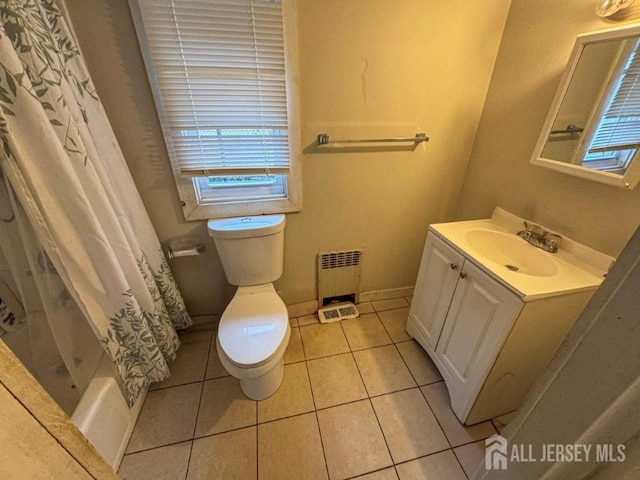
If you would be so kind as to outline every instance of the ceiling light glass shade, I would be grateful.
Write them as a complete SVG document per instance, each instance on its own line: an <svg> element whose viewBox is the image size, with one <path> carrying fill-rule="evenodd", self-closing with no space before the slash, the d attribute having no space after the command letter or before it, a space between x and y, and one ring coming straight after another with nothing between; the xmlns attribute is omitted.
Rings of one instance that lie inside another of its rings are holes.
<svg viewBox="0 0 640 480"><path fill-rule="evenodd" d="M618 11L627 8L633 4L636 0L598 0L596 6L596 14L601 17L607 17L612 15Z"/></svg>

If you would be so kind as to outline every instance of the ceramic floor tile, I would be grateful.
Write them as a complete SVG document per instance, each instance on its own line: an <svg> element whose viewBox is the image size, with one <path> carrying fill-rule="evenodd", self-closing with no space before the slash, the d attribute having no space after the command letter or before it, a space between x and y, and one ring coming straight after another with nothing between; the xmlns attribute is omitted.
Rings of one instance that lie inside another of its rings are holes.
<svg viewBox="0 0 640 480"><path fill-rule="evenodd" d="M450 448L449 444L436 419L419 389L415 388L377 397L371 399L375 411L392 456L394 463L403 462Z"/></svg>
<svg viewBox="0 0 640 480"><path fill-rule="evenodd" d="M302 339L305 354L307 359L312 359L332 355L349 352L349 346L339 323L335 323L311 325L299 328Z"/></svg>
<svg viewBox="0 0 640 480"><path fill-rule="evenodd" d="M517 411L513 411L492 419L493 424L500 434L501 434L515 415Z"/></svg>
<svg viewBox="0 0 640 480"><path fill-rule="evenodd" d="M258 421L260 423L313 411L314 405L307 369L305 363L297 363L285 366L285 369L283 381L276 393L264 400L257 402L258 416Z"/></svg>
<svg viewBox="0 0 640 480"><path fill-rule="evenodd" d="M467 478L463 470L460 466L455 456L451 450L438 453L402 464L396 466L400 480L414 480L418 479L423 480L466 480Z"/></svg>
<svg viewBox="0 0 640 480"><path fill-rule="evenodd" d="M356 306L360 315L366 314L369 313L374 313L375 311L371 302L364 302L362 303L358 303Z"/></svg>
<svg viewBox="0 0 640 480"><path fill-rule="evenodd" d="M226 370L220 361L216 348L216 339L214 335L211 344L210 353L208 358L208 362L206 368L205 379L210 379L224 377L230 375Z"/></svg>
<svg viewBox="0 0 640 480"><path fill-rule="evenodd" d="M191 441L175 444L123 456L118 472L119 477L123 480L166 480L183 479L186 477L191 449Z"/></svg>
<svg viewBox="0 0 640 480"><path fill-rule="evenodd" d="M394 345L358 351L353 353L356 362L365 384L367 391L370 396L374 396L417 386L400 355Z"/></svg>
<svg viewBox="0 0 640 480"><path fill-rule="evenodd" d="M318 420L323 443L330 480L340 480L367 473L390 466L392 462L372 407L368 400L364 400L323 410L317 412Z"/></svg>
<svg viewBox="0 0 640 480"><path fill-rule="evenodd" d="M398 477L394 468L390 467L384 469L361 476L357 477L357 480L398 480Z"/></svg>
<svg viewBox="0 0 640 480"><path fill-rule="evenodd" d="M402 298L395 298L391 299L379 300L371 302L373 307L376 312L393 309L405 307L409 305L406 300L407 299L400 297Z"/></svg>
<svg viewBox="0 0 640 480"><path fill-rule="evenodd" d="M362 315L358 318L343 320L341 324L350 347L352 351L358 350L391 344L392 342L378 316L374 313Z"/></svg>
<svg viewBox="0 0 640 480"><path fill-rule="evenodd" d="M415 340L411 340L406 342L397 343L396 346L417 383L421 386L440 381L442 378L437 368L429 356L421 346Z"/></svg>
<svg viewBox="0 0 640 480"><path fill-rule="evenodd" d="M428 402L452 446L454 447L487 438L497 432L493 426L489 421L466 427L458 420L450 406L450 399L444 382L438 382L421 388Z"/></svg>
<svg viewBox="0 0 640 480"><path fill-rule="evenodd" d="M304 352L299 328L292 328L288 346L285 352L284 357L284 363L287 364L303 361L305 360Z"/></svg>
<svg viewBox="0 0 640 480"><path fill-rule="evenodd" d="M292 328L299 327L298 318L299 317L292 317L288 320L290 321L290 327Z"/></svg>
<svg viewBox="0 0 640 480"><path fill-rule="evenodd" d="M400 308L382 311L378 313L379 318L393 341L394 342L403 342L411 339L411 337L407 334L405 329L407 322L409 310L409 306Z"/></svg>
<svg viewBox="0 0 640 480"><path fill-rule="evenodd" d="M256 423L256 402L247 398L241 391L238 380L232 377L225 377L216 379L205 381L196 426L195 436L200 437L253 425Z"/></svg>
<svg viewBox="0 0 640 480"><path fill-rule="evenodd" d="M476 469L482 464L484 464L485 452L485 442L484 440L476 442L458 447L453 450L467 476L471 478Z"/></svg>
<svg viewBox="0 0 640 480"><path fill-rule="evenodd" d="M211 436L194 440L193 445L187 480L244 480L257 478L257 438L256 426Z"/></svg>
<svg viewBox="0 0 640 480"><path fill-rule="evenodd" d="M320 323L319 320L318 316L315 312L314 314L302 316L298 317L298 326L301 326L299 327Z"/></svg>
<svg viewBox="0 0 640 480"><path fill-rule="evenodd" d="M258 468L260 480L279 480L283 479L310 480L322 480L327 478L327 474L320 435L315 413L311 413L258 425Z"/></svg>
<svg viewBox="0 0 640 480"><path fill-rule="evenodd" d="M309 375L316 407L319 409L367 398L367 393L354 360L350 353L308 361Z"/></svg>
<svg viewBox="0 0 640 480"><path fill-rule="evenodd" d="M169 363L170 377L164 381L152 384L150 390L154 390L167 387L202 381L204 377L207 364L207 358L209 351L209 342L200 342L198 343L184 344L178 350L176 359Z"/></svg>
<svg viewBox="0 0 640 480"><path fill-rule="evenodd" d="M148 393L127 447L126 454L192 439L202 387L202 383L196 383L152 391Z"/></svg>

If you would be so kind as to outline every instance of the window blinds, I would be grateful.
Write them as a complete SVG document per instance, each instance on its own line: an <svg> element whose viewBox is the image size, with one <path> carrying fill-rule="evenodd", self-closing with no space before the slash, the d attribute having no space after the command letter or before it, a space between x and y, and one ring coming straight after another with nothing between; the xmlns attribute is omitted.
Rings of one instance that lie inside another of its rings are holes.
<svg viewBox="0 0 640 480"><path fill-rule="evenodd" d="M588 153L610 152L637 149L640 145L640 56L638 52L640 43L636 43L635 47L632 52L623 71L620 79L589 146Z"/></svg>
<svg viewBox="0 0 640 480"><path fill-rule="evenodd" d="M289 158L284 41L281 2L271 0L137 0L139 21L143 29L141 39L148 71L151 79L169 153L183 176L202 176L289 172Z"/></svg>

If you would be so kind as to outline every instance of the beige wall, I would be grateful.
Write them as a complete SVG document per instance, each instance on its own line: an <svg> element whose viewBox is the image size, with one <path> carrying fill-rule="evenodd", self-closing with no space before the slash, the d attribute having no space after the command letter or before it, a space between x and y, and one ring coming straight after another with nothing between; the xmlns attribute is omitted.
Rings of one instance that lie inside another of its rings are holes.
<svg viewBox="0 0 640 480"><path fill-rule="evenodd" d="M577 34L629 23L631 20L602 20L594 15L594 2L582 0L550 1L513 0L478 132L465 179L457 219L483 218L489 215L495 206L501 206L521 216L535 220L613 256L617 256L640 222L640 188L631 191L568 176L528 163ZM640 8L631 14L638 21Z"/></svg>
<svg viewBox="0 0 640 480"><path fill-rule="evenodd" d="M276 284L287 304L316 299L315 260L318 251L364 247L362 291L368 291L414 285L428 223L453 219L457 206L463 177L481 113L510 0L484 2L457 0L451 2L343 0L298 0L298 15L302 146L304 211L287 216L284 277ZM207 236L205 222L187 222L183 219L126 0L67 0L68 8L95 83L161 241L193 234L209 247L205 257L172 260L172 268L192 314L220 313L234 290L227 285L212 242ZM319 153L311 147L317 134L326 131L336 138L344 136L412 135L418 130L426 132L432 141L412 152Z"/></svg>

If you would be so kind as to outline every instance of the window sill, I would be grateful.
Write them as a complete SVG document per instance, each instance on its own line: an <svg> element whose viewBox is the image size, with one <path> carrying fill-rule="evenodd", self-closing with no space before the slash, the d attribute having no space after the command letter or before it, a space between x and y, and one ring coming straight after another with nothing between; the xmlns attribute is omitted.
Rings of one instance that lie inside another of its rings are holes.
<svg viewBox="0 0 640 480"><path fill-rule="evenodd" d="M302 210L302 202L289 199L280 199L276 200L260 201L230 203L211 205L184 206L183 211L186 221L206 220L211 219L254 215L269 214L288 213L297 212Z"/></svg>

